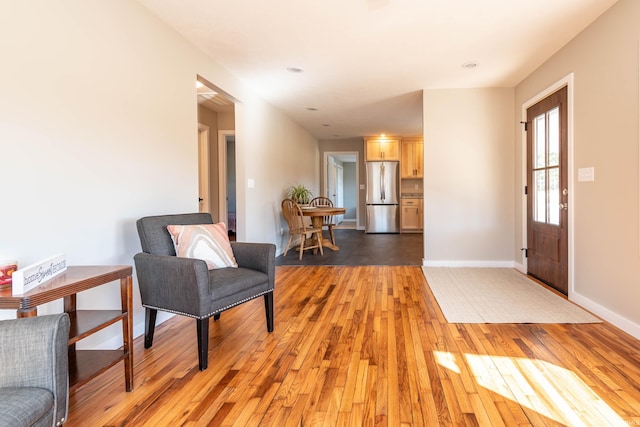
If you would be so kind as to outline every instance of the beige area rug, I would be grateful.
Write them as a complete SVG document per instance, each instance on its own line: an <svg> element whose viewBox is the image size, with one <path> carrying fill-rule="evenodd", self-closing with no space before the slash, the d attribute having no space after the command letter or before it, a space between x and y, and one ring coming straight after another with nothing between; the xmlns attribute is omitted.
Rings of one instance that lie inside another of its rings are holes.
<svg viewBox="0 0 640 427"><path fill-rule="evenodd" d="M460 268L422 267L427 281L448 323L599 323L601 320L574 304L550 291L514 269L502 268Z"/></svg>

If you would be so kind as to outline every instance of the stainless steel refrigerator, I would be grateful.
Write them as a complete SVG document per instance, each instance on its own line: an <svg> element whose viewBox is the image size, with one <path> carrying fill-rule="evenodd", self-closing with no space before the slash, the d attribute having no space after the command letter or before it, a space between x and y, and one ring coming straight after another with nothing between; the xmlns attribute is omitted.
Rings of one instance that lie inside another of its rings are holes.
<svg viewBox="0 0 640 427"><path fill-rule="evenodd" d="M366 190L366 226L365 231L368 233L399 233L399 161L367 161L366 166L367 183Z"/></svg>

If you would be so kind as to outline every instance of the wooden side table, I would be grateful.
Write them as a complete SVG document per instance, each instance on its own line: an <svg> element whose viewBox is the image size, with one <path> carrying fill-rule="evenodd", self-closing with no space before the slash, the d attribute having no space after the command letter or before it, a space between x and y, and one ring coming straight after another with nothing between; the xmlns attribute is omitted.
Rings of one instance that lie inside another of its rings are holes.
<svg viewBox="0 0 640 427"><path fill-rule="evenodd" d="M16 309L18 318L36 316L38 305L60 299L64 299L64 311L68 313L71 323L69 342L69 379L70 389L74 390L122 360L124 361L126 392L133 391L133 346L132 277L132 266L69 266L64 273L22 295L12 296L11 288L0 290L0 309ZM77 293L112 282L120 279L121 310L77 310L76 305ZM122 320L123 340L123 348L116 350L76 350L76 342L117 322Z"/></svg>

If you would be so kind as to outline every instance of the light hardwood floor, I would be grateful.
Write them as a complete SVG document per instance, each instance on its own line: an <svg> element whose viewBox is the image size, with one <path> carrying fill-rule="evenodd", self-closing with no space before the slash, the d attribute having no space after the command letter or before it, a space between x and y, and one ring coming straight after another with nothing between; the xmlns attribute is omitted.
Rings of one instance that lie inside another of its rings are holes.
<svg viewBox="0 0 640 427"><path fill-rule="evenodd" d="M195 321L177 316L157 327L153 348L144 351L141 337L134 344L135 388L130 394L124 391L123 367L118 365L71 394L68 426L366 426L479 425L483 426L640 425L640 342L608 324L447 324L418 266L328 267L324 266L282 267L276 269L275 332L267 334L262 297L226 312L210 326L209 368L203 372L198 371Z"/></svg>

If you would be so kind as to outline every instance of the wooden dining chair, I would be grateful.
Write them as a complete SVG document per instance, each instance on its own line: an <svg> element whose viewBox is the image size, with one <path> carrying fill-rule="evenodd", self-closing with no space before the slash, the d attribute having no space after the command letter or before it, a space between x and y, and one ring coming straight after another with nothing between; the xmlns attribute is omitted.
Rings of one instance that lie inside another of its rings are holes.
<svg viewBox="0 0 640 427"><path fill-rule="evenodd" d="M323 256L322 239L322 228L315 228L305 225L304 217L301 208L296 202L291 199L284 199L281 204L283 214L288 224L289 230L289 237L284 253L285 257L295 235L300 237L300 252L299 259L302 260L304 250L310 249L314 249L314 255L318 248ZM311 234L314 239L307 239L307 234Z"/></svg>
<svg viewBox="0 0 640 427"><path fill-rule="evenodd" d="M336 227L334 216L323 216L322 227L326 227L329 231L331 242L334 246L335 244L334 228ZM319 207L334 207L333 202L330 198L322 196L318 196L311 200L309 205Z"/></svg>

